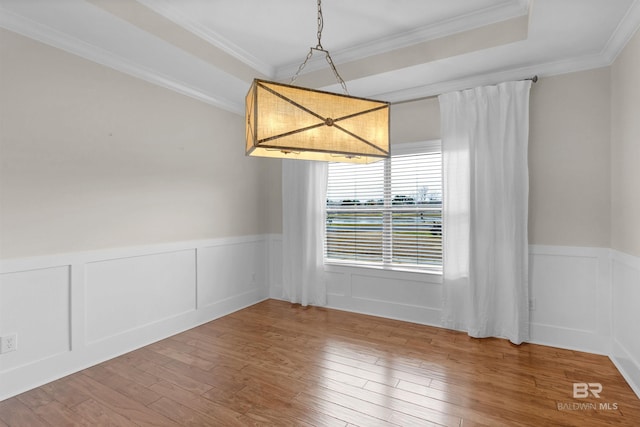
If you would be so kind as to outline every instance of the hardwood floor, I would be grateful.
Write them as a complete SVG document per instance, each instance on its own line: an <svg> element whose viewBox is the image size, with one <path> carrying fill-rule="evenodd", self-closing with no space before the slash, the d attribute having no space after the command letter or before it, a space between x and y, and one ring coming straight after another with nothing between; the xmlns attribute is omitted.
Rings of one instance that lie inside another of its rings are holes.
<svg viewBox="0 0 640 427"><path fill-rule="evenodd" d="M252 425L303 426L412 426L444 425L449 426L594 426L603 425L640 426L640 402L607 357L529 344L515 346L502 339L473 339L459 332L321 308L306 308L279 301L269 300L30 391L0 403L0 426L135 425L217 426ZM603 384L600 398L573 398L573 382Z"/></svg>

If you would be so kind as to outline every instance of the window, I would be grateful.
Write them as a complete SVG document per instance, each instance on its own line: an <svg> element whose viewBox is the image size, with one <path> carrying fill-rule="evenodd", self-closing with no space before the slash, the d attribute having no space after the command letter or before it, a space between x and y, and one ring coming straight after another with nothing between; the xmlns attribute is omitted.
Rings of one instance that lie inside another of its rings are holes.
<svg viewBox="0 0 640 427"><path fill-rule="evenodd" d="M329 163L326 214L325 261L330 262L356 263L371 266L393 268L404 268L441 271L442 267L442 166L440 141L434 142L398 145L393 147L394 155L389 159L371 164Z"/></svg>

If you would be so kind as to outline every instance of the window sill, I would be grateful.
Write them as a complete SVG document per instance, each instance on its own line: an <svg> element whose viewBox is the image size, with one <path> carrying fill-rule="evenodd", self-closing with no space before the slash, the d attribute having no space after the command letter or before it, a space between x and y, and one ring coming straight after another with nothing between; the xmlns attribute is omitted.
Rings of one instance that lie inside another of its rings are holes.
<svg viewBox="0 0 640 427"><path fill-rule="evenodd" d="M323 269L327 272L334 272L341 273L350 272L370 276L390 278L394 278L441 284L442 282L442 272L435 270L405 268L394 266L377 266L354 262L348 262L332 261L325 260Z"/></svg>

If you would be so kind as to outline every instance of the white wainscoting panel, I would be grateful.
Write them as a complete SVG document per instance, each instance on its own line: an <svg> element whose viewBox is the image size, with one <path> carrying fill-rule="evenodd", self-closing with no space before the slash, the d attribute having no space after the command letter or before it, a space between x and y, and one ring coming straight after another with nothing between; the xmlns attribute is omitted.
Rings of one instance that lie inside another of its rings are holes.
<svg viewBox="0 0 640 427"><path fill-rule="evenodd" d="M609 250L600 248L542 246L531 245L530 250L529 272L530 280L530 298L534 305L530 315L531 323L531 342L559 347L608 355L611 330L611 314L610 310L611 296Z"/></svg>
<svg viewBox="0 0 640 427"><path fill-rule="evenodd" d="M86 263L85 284L85 304L86 344L89 345L127 331L167 319L196 309L196 284L195 249L189 250Z"/></svg>
<svg viewBox="0 0 640 427"><path fill-rule="evenodd" d="M0 400L196 326L263 300L269 292L268 259L269 235L258 235L187 242L0 261L0 336L18 333L18 351L0 354Z"/></svg>
<svg viewBox="0 0 640 427"><path fill-rule="evenodd" d="M407 321L427 325L440 326L442 295L442 284L440 275L400 271L394 271L333 264L325 266L325 276L327 281L328 297L328 306L332 308Z"/></svg>
<svg viewBox="0 0 640 427"><path fill-rule="evenodd" d="M283 273L282 272L282 234L270 234L268 240L268 253L269 295L271 298L278 299L282 299L283 295L282 282Z"/></svg>
<svg viewBox="0 0 640 427"><path fill-rule="evenodd" d="M640 397L640 258L631 256L617 251L612 251L613 315L613 346L611 358L637 395Z"/></svg>
<svg viewBox="0 0 640 427"><path fill-rule="evenodd" d="M198 252L198 308L209 307L240 295L259 293L258 298L265 298L267 293L263 285L267 280L267 242L260 240L205 247L201 248Z"/></svg>
<svg viewBox="0 0 640 427"><path fill-rule="evenodd" d="M70 275L68 266L63 266L28 271L0 274L0 336L17 334L18 351L0 355L0 375L5 372L32 364L70 351Z"/></svg>

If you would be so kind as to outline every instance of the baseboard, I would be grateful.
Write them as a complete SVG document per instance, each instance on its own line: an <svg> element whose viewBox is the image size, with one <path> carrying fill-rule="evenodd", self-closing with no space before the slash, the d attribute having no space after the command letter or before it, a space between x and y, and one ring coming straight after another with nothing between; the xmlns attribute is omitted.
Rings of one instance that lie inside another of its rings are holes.
<svg viewBox="0 0 640 427"><path fill-rule="evenodd" d="M624 377L630 386L640 399L640 337L637 326L640 322L640 310L638 310L638 301L640 301L640 258L613 249L611 253L612 271L612 304L611 308L613 317L612 328L612 346L610 354L610 358Z"/></svg>
<svg viewBox="0 0 640 427"><path fill-rule="evenodd" d="M614 364L623 376L629 385L639 398L640 400L640 363L632 357L629 353L623 346L614 341L612 354L610 358Z"/></svg>
<svg viewBox="0 0 640 427"><path fill-rule="evenodd" d="M381 317L429 326L442 327L440 322L441 314L441 310L433 308L415 305L394 303L385 301L379 301L368 299L347 297L336 295L328 295L328 301L327 308L367 315Z"/></svg>
<svg viewBox="0 0 640 427"><path fill-rule="evenodd" d="M591 331L572 329L555 326L539 324L530 324L530 338L527 342L529 343L570 350L590 353L604 355L609 355L609 344L610 338L606 336L601 336Z"/></svg>

